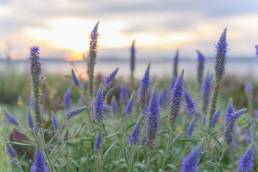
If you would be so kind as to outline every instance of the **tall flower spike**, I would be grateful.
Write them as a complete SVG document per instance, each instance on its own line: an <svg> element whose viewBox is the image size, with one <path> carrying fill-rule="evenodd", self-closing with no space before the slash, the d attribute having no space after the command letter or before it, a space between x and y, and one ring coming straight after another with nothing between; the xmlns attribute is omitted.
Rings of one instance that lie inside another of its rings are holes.
<svg viewBox="0 0 258 172"><path fill-rule="evenodd" d="M134 80L135 63L136 59L136 50L135 45L135 41L134 39L131 45L130 52L130 74L131 86L133 86Z"/></svg>
<svg viewBox="0 0 258 172"><path fill-rule="evenodd" d="M100 87L99 90L97 92L92 104L92 108L93 116L95 120L100 121L103 119L104 107L104 96L103 91Z"/></svg>
<svg viewBox="0 0 258 172"><path fill-rule="evenodd" d="M196 105L191 95L191 94L186 91L184 91L184 96L185 108L187 113L189 117L193 117L191 116L196 115Z"/></svg>
<svg viewBox="0 0 258 172"><path fill-rule="evenodd" d="M235 123L239 117L245 113L247 109L244 108L232 113L231 114L229 117L229 121L226 121L225 130L225 139L226 143L230 146L232 145L233 137L234 127Z"/></svg>
<svg viewBox="0 0 258 172"><path fill-rule="evenodd" d="M55 114L53 113L52 112L51 119L51 124L53 128L53 129L57 129L58 127L58 121Z"/></svg>
<svg viewBox="0 0 258 172"><path fill-rule="evenodd" d="M251 82L249 81L245 83L245 92L248 98L251 99L253 95L253 86Z"/></svg>
<svg viewBox="0 0 258 172"><path fill-rule="evenodd" d="M115 113L118 111L118 105L115 97L112 97L111 105L112 109L112 112Z"/></svg>
<svg viewBox="0 0 258 172"><path fill-rule="evenodd" d="M252 148L249 147L246 151L241 157L239 161L238 168L237 167L237 172L252 172L254 168L254 150L253 152Z"/></svg>
<svg viewBox="0 0 258 172"><path fill-rule="evenodd" d="M5 118L8 123L16 126L19 126L19 123L15 116L8 112L9 111L4 111L6 112L3 114L5 114Z"/></svg>
<svg viewBox="0 0 258 172"><path fill-rule="evenodd" d="M209 74L207 74L202 85L202 112L205 114L207 114L209 109L208 109L210 104L210 100L212 88L212 82L213 80L211 75Z"/></svg>
<svg viewBox="0 0 258 172"><path fill-rule="evenodd" d="M227 108L225 118L225 125L226 125L230 122L232 118L232 114L234 113L234 107L232 101L232 99L230 99L227 105Z"/></svg>
<svg viewBox="0 0 258 172"><path fill-rule="evenodd" d="M188 125L186 129L186 133L189 138L193 137L192 136L195 125L195 121L193 119Z"/></svg>
<svg viewBox="0 0 258 172"><path fill-rule="evenodd" d="M71 76L72 82L75 86L79 87L80 85L80 81L76 75L73 69L71 71Z"/></svg>
<svg viewBox="0 0 258 172"><path fill-rule="evenodd" d="M103 135L101 131L100 131L96 138L95 143L95 149L98 150L100 149L103 142Z"/></svg>
<svg viewBox="0 0 258 172"><path fill-rule="evenodd" d="M34 109L35 120L36 126L40 127L41 119L40 102L41 98L40 97L40 89L41 71L41 66L39 54L39 47L37 46L33 46L32 48L31 46L30 52L31 70L32 83L32 87L34 99L34 104L33 111Z"/></svg>
<svg viewBox="0 0 258 172"><path fill-rule="evenodd" d="M119 96L120 104L124 104L122 105L126 104L129 94L129 91L126 85L121 85L120 88Z"/></svg>
<svg viewBox="0 0 258 172"><path fill-rule="evenodd" d="M217 52L216 59L216 63L215 68L216 78L217 80L221 80L225 72L226 52L227 54L228 49L228 45L226 37L227 35L227 29L224 29L224 30L216 46Z"/></svg>
<svg viewBox="0 0 258 172"><path fill-rule="evenodd" d="M199 170L199 164L201 152L201 145L199 145L195 147L189 154L185 156L182 162L180 172L198 172Z"/></svg>
<svg viewBox="0 0 258 172"><path fill-rule="evenodd" d="M29 113L27 119L27 123L29 127L29 128L34 129L34 124L32 116L30 112Z"/></svg>
<svg viewBox="0 0 258 172"><path fill-rule="evenodd" d="M130 145L134 145L137 144L138 140L139 140L140 128L140 122L138 122L140 121L136 122L128 138L128 142Z"/></svg>
<svg viewBox="0 0 258 172"><path fill-rule="evenodd" d="M150 84L150 78L149 74L150 70L150 64L148 64L147 69L146 69L143 77L140 83L140 87L138 91L138 99L142 106L143 111L146 107L148 102L149 96L150 92L149 94Z"/></svg>
<svg viewBox="0 0 258 172"><path fill-rule="evenodd" d="M256 53L257 58L258 56L258 44L256 46L255 44Z"/></svg>
<svg viewBox="0 0 258 172"><path fill-rule="evenodd" d="M219 119L221 113L221 109L217 110L211 118L209 122L209 128L215 128L216 125Z"/></svg>
<svg viewBox="0 0 258 172"><path fill-rule="evenodd" d="M127 117L130 117L132 114L134 102L134 96L132 95L127 104L125 108L124 112Z"/></svg>
<svg viewBox="0 0 258 172"><path fill-rule="evenodd" d="M158 99L158 94L155 88L153 92L153 93L149 101L148 109L147 110L147 114L145 120L146 129L145 138L146 144L150 147L152 147L154 145L154 141L158 133L158 131L160 123L160 109Z"/></svg>
<svg viewBox="0 0 258 172"><path fill-rule="evenodd" d="M88 87L89 95L92 96L93 96L93 92L94 76L94 67L96 62L97 52L98 34L99 36L98 31L99 22L97 22L92 31L90 37L89 54L87 61L88 63L88 68L87 72L89 80L88 83Z"/></svg>
<svg viewBox="0 0 258 172"><path fill-rule="evenodd" d="M177 116L179 115L181 100L183 96L184 81L183 80L184 71L182 71L180 77L177 79L175 84L172 90L170 101L170 120L171 124L174 124Z"/></svg>
<svg viewBox="0 0 258 172"><path fill-rule="evenodd" d="M179 55L179 49L177 49L173 60L173 77L174 79L177 78L178 74L178 69Z"/></svg>
<svg viewBox="0 0 258 172"><path fill-rule="evenodd" d="M85 106L81 106L83 107L80 107L74 110L68 112L66 115L67 120L68 120L76 116L80 113L84 111L87 107Z"/></svg>
<svg viewBox="0 0 258 172"><path fill-rule="evenodd" d="M65 110L70 110L72 103L72 93L69 87L65 92L63 98L63 106Z"/></svg>
<svg viewBox="0 0 258 172"><path fill-rule="evenodd" d="M160 106L162 106L166 104L167 104L167 90L165 89L163 89L159 97L159 102Z"/></svg>
<svg viewBox="0 0 258 172"><path fill-rule="evenodd" d="M31 168L31 172L48 172L48 168L47 166L42 152L37 148L35 152L34 157L33 163Z"/></svg>
<svg viewBox="0 0 258 172"><path fill-rule="evenodd" d="M12 146L11 144L7 144L6 147L8 155L10 159L15 159L17 155L15 150Z"/></svg>
<svg viewBox="0 0 258 172"><path fill-rule="evenodd" d="M197 68L197 79L199 84L199 88L201 87L203 79L204 68L205 58L203 54L198 50L196 51L197 53L197 59L198 63Z"/></svg>
<svg viewBox="0 0 258 172"><path fill-rule="evenodd" d="M176 82L176 78L172 78L174 79L171 79L170 84L170 89L173 90L173 88Z"/></svg>
<svg viewBox="0 0 258 172"><path fill-rule="evenodd" d="M109 87L116 76L118 72L119 68L117 68L113 71L112 72L109 76L108 76L105 78L103 82L106 87Z"/></svg>
<svg viewBox="0 0 258 172"><path fill-rule="evenodd" d="M212 101L210 111L210 117L214 114L216 110L217 102L221 87L221 81L223 76L225 72L226 54L228 50L228 44L226 38L227 29L224 29L224 30L216 46L217 51L215 69L215 74L216 80L215 87L213 93Z"/></svg>

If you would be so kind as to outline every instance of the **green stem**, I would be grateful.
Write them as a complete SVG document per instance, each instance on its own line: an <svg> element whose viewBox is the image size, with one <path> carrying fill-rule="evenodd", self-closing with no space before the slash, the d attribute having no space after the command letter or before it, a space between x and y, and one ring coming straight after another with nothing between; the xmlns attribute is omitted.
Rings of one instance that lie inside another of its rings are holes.
<svg viewBox="0 0 258 172"><path fill-rule="evenodd" d="M102 149L101 147L99 151L98 149L97 155L96 164L96 171L101 172L103 172L103 158L102 153Z"/></svg>
<svg viewBox="0 0 258 172"><path fill-rule="evenodd" d="M45 143L44 133L43 133L41 128L39 132L38 135L39 133L38 138L39 140L44 152L50 167L50 172L54 172L54 167L51 160Z"/></svg>
<svg viewBox="0 0 258 172"><path fill-rule="evenodd" d="M135 145L132 145L128 148L130 149L130 153L128 167L128 172L133 172L134 168L134 164L135 150Z"/></svg>
<svg viewBox="0 0 258 172"><path fill-rule="evenodd" d="M164 153L169 153L169 149L171 144L172 137L173 131L172 133L173 130L171 126L169 125L168 141L168 142L166 146L166 152ZM167 156L163 155L162 162L161 170L162 169L163 169L165 165L167 158Z"/></svg>

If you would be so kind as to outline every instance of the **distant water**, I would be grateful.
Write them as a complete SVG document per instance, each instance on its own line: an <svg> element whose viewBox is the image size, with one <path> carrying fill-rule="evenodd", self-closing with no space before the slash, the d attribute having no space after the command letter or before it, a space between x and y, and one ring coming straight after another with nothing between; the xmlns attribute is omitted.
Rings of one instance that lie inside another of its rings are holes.
<svg viewBox="0 0 258 172"><path fill-rule="evenodd" d="M235 75L241 77L245 77L252 78L258 76L258 59L253 58L240 59L236 59L232 58L228 60L226 66L226 75ZM135 74L137 78L141 78L146 67L148 63L151 63L151 75L159 78L170 77L172 72L172 64L170 60L159 60L142 60L137 62ZM86 71L86 62L77 62L71 63L66 61L54 60L46 60L42 62L43 68L43 73L49 73L66 75L70 74L72 66L76 66L77 72L81 75L85 75ZM101 74L106 75L110 72L117 67L119 67L119 75L123 77L129 76L129 67L127 61L109 60L99 60L96 65L96 72ZM5 60L0 60L0 72L2 72L11 66L16 72L28 72L30 68L28 61L21 60L19 61L12 60L8 66ZM196 77L196 72L197 62L192 59L182 59L179 63L179 70L184 69L186 77ZM214 72L214 60L208 59L205 65L205 71Z"/></svg>

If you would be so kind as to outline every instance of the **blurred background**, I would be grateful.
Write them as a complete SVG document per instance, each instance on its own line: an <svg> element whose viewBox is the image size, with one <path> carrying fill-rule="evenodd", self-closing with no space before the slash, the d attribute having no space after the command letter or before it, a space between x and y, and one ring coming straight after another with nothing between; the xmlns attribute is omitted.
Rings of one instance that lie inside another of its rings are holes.
<svg viewBox="0 0 258 172"><path fill-rule="evenodd" d="M29 55L29 48L33 45L39 45L44 76L47 76L46 85L56 90L60 96L69 85L71 68L75 68L77 75L82 79L86 79L86 63L84 57L87 58L90 32L97 21L100 21L99 32L99 41L96 74L108 75L115 67L119 67L119 77L127 81L130 72L129 67L130 48L132 41L136 40L136 67L135 76L140 79L148 63L151 63L151 75L167 81L172 75L172 63L176 50L179 49L179 70L184 69L186 78L196 79L197 58L196 49L200 50L206 57L205 73L214 71L215 44L224 28L228 28L228 37L229 49L226 68L225 95L231 95L240 91L243 93L244 82L258 78L257 58L255 54L255 46L258 42L258 0L219 0L215 1L191 0L98 0L46 0L42 1L28 0L0 0L0 102L7 104L19 103L21 98L26 102L30 94Z"/></svg>
<svg viewBox="0 0 258 172"><path fill-rule="evenodd" d="M171 72L171 61L177 48L179 48L181 61L180 68L184 68L188 76L194 76L196 55L195 49L199 49L208 58L206 70L213 71L212 63L215 53L215 44L220 34L224 28L228 28L228 37L230 50L229 53L227 73L236 73L240 76L252 76L258 74L258 70L256 66L255 53L254 45L258 42L258 0L222 0L203 2L203 0L142 0L100 0L96 1L86 0L46 0L42 1L28 0L0 0L0 60L0 71L4 65L3 59L8 58L14 60L17 72L27 67L26 62L28 55L28 50L31 45L40 45L42 59L46 64L44 70L48 72L65 73L70 70L69 61L75 61L82 60L83 55L87 56L89 37L90 31L96 22L100 20L99 34L100 32L99 43L97 72L107 72L112 70L116 66L120 67L120 75L126 75L130 72L127 63L129 56L129 48L132 40L136 40L137 54L137 65L136 76L141 76L143 70L148 62L152 63L152 75L163 76L170 76ZM78 65L84 66L84 62ZM85 71L81 70L82 76Z"/></svg>

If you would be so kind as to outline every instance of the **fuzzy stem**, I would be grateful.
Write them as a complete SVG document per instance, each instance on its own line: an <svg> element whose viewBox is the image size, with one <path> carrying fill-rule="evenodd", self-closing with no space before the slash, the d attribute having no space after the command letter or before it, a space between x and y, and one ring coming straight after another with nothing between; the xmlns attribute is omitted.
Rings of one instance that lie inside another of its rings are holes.
<svg viewBox="0 0 258 172"><path fill-rule="evenodd" d="M130 83L132 90L134 87L134 71L131 71L130 78Z"/></svg>
<svg viewBox="0 0 258 172"><path fill-rule="evenodd" d="M93 90L94 76L94 63L90 60L89 59L88 66L88 75L89 79L88 82L88 86L89 96L92 97L93 95Z"/></svg>
<svg viewBox="0 0 258 172"><path fill-rule="evenodd" d="M209 120L211 120L212 117L216 110L217 102L220 91L221 85L221 81L220 79L216 79L216 81L215 85L216 83L213 93L211 105L210 112ZM209 126L209 130L211 128L210 124Z"/></svg>
<svg viewBox="0 0 258 172"><path fill-rule="evenodd" d="M41 122L41 118L40 105L40 85L39 83L35 84L34 82L33 87L34 103L34 109L36 126L39 127L40 127Z"/></svg>

